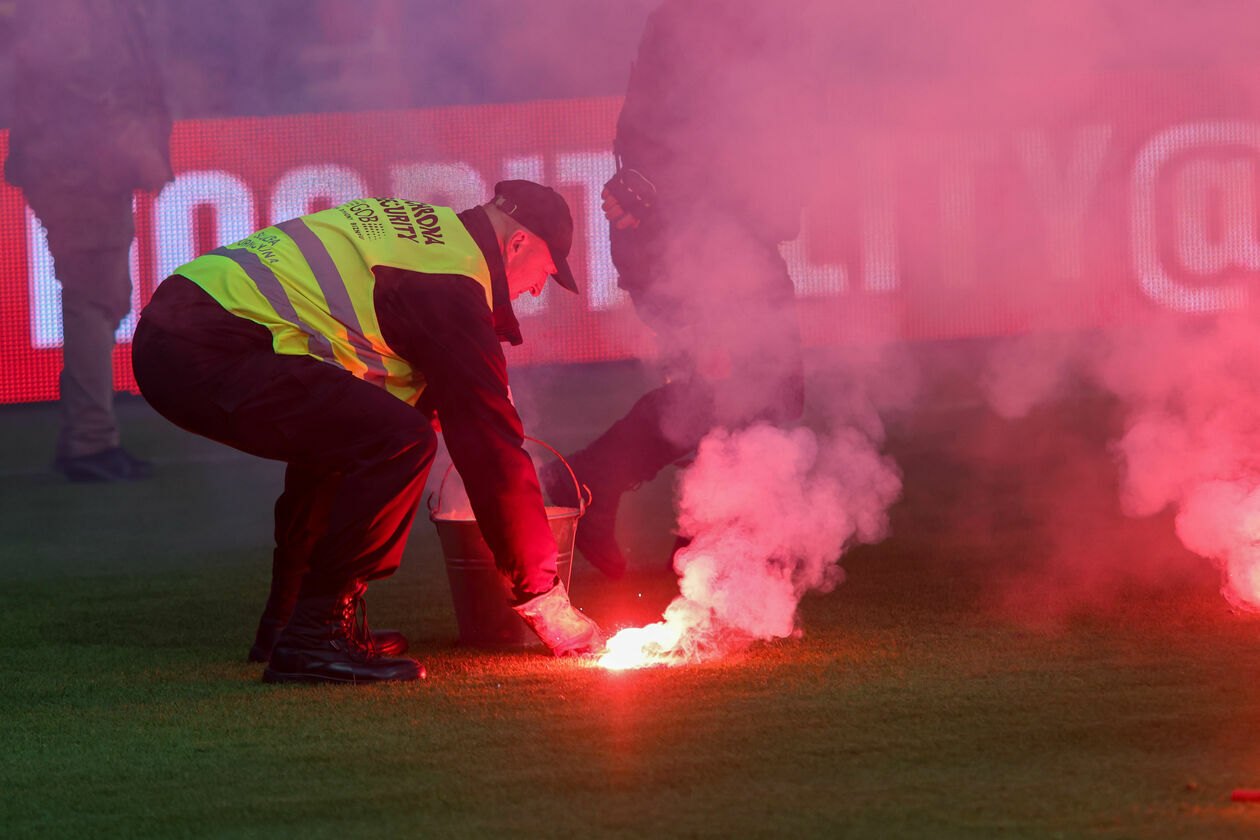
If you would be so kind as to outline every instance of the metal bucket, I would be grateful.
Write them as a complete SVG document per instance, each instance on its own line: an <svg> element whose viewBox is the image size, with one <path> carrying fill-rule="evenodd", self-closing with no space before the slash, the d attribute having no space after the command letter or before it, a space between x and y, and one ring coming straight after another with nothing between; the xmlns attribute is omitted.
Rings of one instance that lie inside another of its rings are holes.
<svg viewBox="0 0 1260 840"><path fill-rule="evenodd" d="M495 566L494 557L471 514L440 516L442 492L451 470L449 466L438 489L436 504L431 494L429 500L430 518L436 528L443 551L461 643L485 648L522 648L541 643L510 606L513 596L509 580ZM557 569L560 580L569 588L574 543L578 521L590 503L590 490L578 482L567 462L550 446L533 438L526 438L549 449L565 466L578 489L579 508L548 506L546 512L558 551Z"/></svg>

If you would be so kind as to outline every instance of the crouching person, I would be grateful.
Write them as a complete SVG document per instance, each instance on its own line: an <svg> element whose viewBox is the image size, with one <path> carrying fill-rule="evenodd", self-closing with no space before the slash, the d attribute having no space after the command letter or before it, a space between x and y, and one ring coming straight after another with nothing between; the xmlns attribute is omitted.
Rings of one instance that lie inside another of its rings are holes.
<svg viewBox="0 0 1260 840"><path fill-rule="evenodd" d="M557 554L519 416L510 402L502 342L522 343L511 301L527 291L539 295L549 275L573 293L578 288L566 260L572 241L572 217L561 195L528 180L499 183L492 201L462 212L401 199L364 199L280 223L186 263L160 285L141 317L133 341L133 365L139 387L151 406L177 425L248 453L287 462L284 490L276 504L272 586L250 658L269 662L262 679L271 682L379 682L423 679L425 667L405 653L402 634L368 629L361 601L368 582L392 574L398 566L437 447L430 416L436 411L449 452L465 483L474 514L499 567L512 581L516 610L557 656L594 650L603 645L598 625L572 607L555 571Z"/></svg>

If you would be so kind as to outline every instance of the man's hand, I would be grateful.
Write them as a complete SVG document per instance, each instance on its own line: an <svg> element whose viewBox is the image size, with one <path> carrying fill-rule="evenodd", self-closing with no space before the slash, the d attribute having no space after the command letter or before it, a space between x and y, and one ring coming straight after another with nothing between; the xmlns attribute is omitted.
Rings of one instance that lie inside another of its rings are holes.
<svg viewBox="0 0 1260 840"><path fill-rule="evenodd" d="M626 211L607 188L604 188L601 196L603 200L602 207L605 216L616 229L621 230L638 227L640 220Z"/></svg>
<svg viewBox="0 0 1260 840"><path fill-rule="evenodd" d="M617 171L611 179L606 183L602 192L602 208L605 216L614 227L619 230L638 227L651 211L656 199L656 189L654 184L639 172L633 169L624 168Z"/></svg>
<svg viewBox="0 0 1260 840"><path fill-rule="evenodd" d="M602 632L596 623L571 605L564 584L559 582L551 590L513 608L557 657L576 656L595 653L602 649L604 642Z"/></svg>

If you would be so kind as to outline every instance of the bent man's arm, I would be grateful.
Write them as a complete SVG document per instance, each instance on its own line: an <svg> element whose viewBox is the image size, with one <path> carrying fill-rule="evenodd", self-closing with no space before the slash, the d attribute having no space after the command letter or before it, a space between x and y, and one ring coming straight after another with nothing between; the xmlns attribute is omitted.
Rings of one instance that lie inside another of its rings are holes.
<svg viewBox="0 0 1260 840"><path fill-rule="evenodd" d="M467 276L417 274L397 269L378 268L375 303L383 334L390 346L424 375L427 383L424 400L437 411L446 445L464 482L478 524L502 571L511 579L520 602L550 589L556 581L556 547L545 513L534 464L523 448L523 424L509 398L506 364L482 287Z"/></svg>

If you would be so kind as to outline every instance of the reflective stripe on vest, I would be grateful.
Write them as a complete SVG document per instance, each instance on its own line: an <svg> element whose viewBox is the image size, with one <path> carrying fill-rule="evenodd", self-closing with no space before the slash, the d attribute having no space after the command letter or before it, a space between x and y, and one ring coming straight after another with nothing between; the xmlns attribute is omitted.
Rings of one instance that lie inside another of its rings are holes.
<svg viewBox="0 0 1260 840"><path fill-rule="evenodd" d="M332 258L323 242L310 228L303 219L299 218L280 223L276 227L292 238L305 258L328 305L333 318L349 327L348 336L356 354L365 367L364 380L383 386L386 376L386 370L383 358L366 337L355 312L345 284Z"/></svg>
<svg viewBox="0 0 1260 840"><path fill-rule="evenodd" d="M272 333L275 353L309 356L338 366L414 405L424 387L424 378L390 348L382 336L373 303L375 279L372 267L386 266L433 274L455 274L473 277L484 288L488 309L492 302L490 272L479 248L452 210L404 200L384 198L359 200L266 228L234 244L218 248L175 270L200 285L230 312L265 325Z"/></svg>

